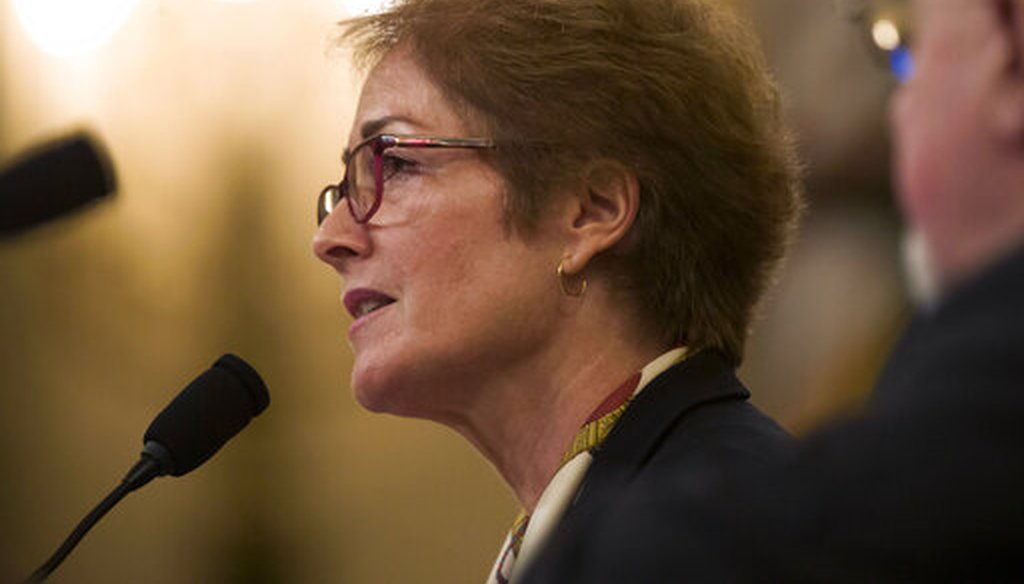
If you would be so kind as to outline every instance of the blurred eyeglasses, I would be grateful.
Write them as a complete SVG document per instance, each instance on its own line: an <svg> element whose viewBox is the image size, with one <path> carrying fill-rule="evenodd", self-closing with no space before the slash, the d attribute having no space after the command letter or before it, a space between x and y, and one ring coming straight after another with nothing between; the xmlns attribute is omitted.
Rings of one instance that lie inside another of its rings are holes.
<svg viewBox="0 0 1024 584"><path fill-rule="evenodd" d="M326 186L321 192L317 200L317 220L320 225L344 198L347 203L349 211L356 223L363 224L369 221L382 205L386 182L416 163L389 151L396 148L467 149L489 149L494 147L494 142L486 138L454 138L419 136L401 136L389 134L380 134L363 141L344 156L345 171L343 178L339 183Z"/></svg>
<svg viewBox="0 0 1024 584"><path fill-rule="evenodd" d="M905 0L835 0L835 5L842 16L855 23L861 31L873 56L888 69L899 84L909 81L913 74L914 66L911 50L911 42L912 34L909 2Z"/></svg>

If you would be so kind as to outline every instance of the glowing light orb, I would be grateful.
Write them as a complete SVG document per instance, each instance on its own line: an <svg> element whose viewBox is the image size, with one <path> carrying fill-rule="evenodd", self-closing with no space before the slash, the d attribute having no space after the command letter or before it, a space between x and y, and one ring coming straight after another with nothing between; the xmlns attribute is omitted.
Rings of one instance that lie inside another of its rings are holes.
<svg viewBox="0 0 1024 584"><path fill-rule="evenodd" d="M78 54L94 50L105 43L126 23L138 0L13 0L15 12L31 39L44 51L53 55L64 56Z"/></svg>
<svg viewBox="0 0 1024 584"><path fill-rule="evenodd" d="M871 32L873 40L878 47L885 51L893 51L903 43L899 29L893 21L886 19L879 19L873 23Z"/></svg>

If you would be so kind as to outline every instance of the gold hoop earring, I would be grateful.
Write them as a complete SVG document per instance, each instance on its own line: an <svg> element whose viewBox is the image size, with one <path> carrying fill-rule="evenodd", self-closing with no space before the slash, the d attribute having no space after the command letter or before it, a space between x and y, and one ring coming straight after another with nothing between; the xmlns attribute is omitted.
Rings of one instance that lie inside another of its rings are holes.
<svg viewBox="0 0 1024 584"><path fill-rule="evenodd" d="M570 287L567 283L568 279L572 281L573 277L566 274L564 270L564 263L567 258L563 258L560 262L556 270L561 290L565 295L577 298L583 296L587 289L588 282L585 276L581 273L576 276L577 283L575 287Z"/></svg>

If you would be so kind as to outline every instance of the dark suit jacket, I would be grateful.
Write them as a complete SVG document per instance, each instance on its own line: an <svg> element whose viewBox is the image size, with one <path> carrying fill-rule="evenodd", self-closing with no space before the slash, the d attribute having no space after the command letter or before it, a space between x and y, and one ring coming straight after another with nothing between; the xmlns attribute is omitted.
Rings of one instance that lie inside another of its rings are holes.
<svg viewBox="0 0 1024 584"><path fill-rule="evenodd" d="M608 504L631 494L641 496L655 487L700 490L714 483L713 478L722 468L764 464L792 454L794 443L791 437L773 421L747 402L749 394L720 353L703 350L669 369L654 379L636 397L598 450L573 503L567 511L537 563L544 563L548 555L558 556L562 542L578 542L609 528L605 521Z"/></svg>
<svg viewBox="0 0 1024 584"><path fill-rule="evenodd" d="M620 501L607 513L606 530L538 566L529 582L842 582L1024 581L1024 250L955 292L933 314L920 317L909 329L877 384L875 402L860 419L833 428L804 441L793 461L727 479L699 495L666 488Z"/></svg>

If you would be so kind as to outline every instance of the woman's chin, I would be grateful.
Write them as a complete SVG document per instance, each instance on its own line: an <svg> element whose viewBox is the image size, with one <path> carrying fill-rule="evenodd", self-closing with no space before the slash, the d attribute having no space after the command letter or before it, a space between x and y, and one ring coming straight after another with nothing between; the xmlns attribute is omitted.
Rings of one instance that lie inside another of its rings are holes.
<svg viewBox="0 0 1024 584"><path fill-rule="evenodd" d="M378 384L368 381L359 379L358 375L353 375L352 385L354 397L359 405L370 412L379 413L390 413L392 408L391 405L394 400L393 398L389 399L387 391Z"/></svg>
<svg viewBox="0 0 1024 584"><path fill-rule="evenodd" d="M378 377L362 377L357 374L353 377L352 387L355 399L365 410L375 413L384 413L406 417L424 417L417 407L414 393L414 389L410 392L409 387L405 387L393 380L388 382Z"/></svg>
<svg viewBox="0 0 1024 584"><path fill-rule="evenodd" d="M398 416L432 420L442 422L455 408L456 412L466 401L460 398L459 387L450 374L446 376L443 368L418 366L418 362L411 360L398 361L390 359L369 359L370 355L357 355L352 372L351 385L355 400L366 410L375 413L385 413ZM431 362L440 362L441 358L434 358ZM450 372L455 367L448 367Z"/></svg>

